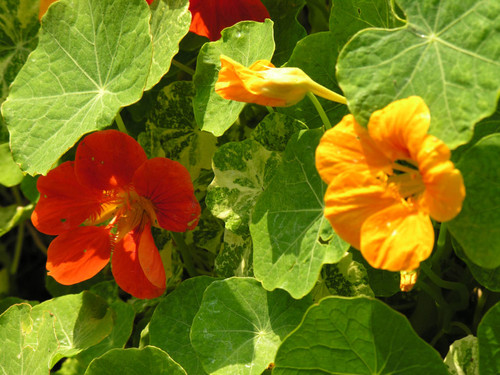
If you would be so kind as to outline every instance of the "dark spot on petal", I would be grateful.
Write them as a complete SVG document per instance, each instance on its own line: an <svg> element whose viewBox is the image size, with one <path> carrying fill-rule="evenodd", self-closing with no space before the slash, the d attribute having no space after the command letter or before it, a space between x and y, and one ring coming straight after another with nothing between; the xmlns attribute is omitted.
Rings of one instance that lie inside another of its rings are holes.
<svg viewBox="0 0 500 375"><path fill-rule="evenodd" d="M59 220L63 223L64 223L68 220L66 218L62 218Z"/></svg>

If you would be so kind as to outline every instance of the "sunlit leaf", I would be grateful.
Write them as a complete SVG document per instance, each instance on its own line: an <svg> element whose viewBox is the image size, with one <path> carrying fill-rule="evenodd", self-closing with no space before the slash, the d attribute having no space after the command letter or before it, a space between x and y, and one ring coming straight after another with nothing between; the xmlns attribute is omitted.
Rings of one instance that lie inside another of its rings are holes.
<svg viewBox="0 0 500 375"><path fill-rule="evenodd" d="M334 263L340 260L349 246L337 237L323 213L324 205L323 197L327 187L316 172L314 161L315 150L322 134L320 130L301 131L292 138L285 151L283 161L276 171L275 176L266 189L259 197L253 211L250 230L254 246L254 276L263 283L264 288L271 290L278 288L286 289L294 298L300 298L309 293L313 287L324 263Z"/></svg>
<svg viewBox="0 0 500 375"><path fill-rule="evenodd" d="M218 375L226 374L230 375L239 374L260 375L265 368L274 360L274 356L278 347L287 334L293 330L299 323L303 314L312 301L308 298L295 300L282 290L271 292L266 291L254 278L231 278L212 283L205 292L200 308L193 321L191 332L192 345L197 352L206 371L211 374Z"/></svg>
<svg viewBox="0 0 500 375"><path fill-rule="evenodd" d="M472 335L469 335L459 340L456 340L450 347L444 361L451 375L479 375L479 363L478 342L477 338Z"/></svg>
<svg viewBox="0 0 500 375"><path fill-rule="evenodd" d="M196 120L200 128L220 137L237 119L245 104L240 102L223 99L213 90L218 77L218 72L221 66L220 59L221 54L227 55L245 66L249 66L254 62L260 59L270 60L274 52L273 25L272 21L266 20L265 24L249 21L241 22L223 31L221 39L215 42L206 43L200 51L197 61L196 73L194 77L196 92L193 104Z"/></svg>
<svg viewBox="0 0 500 375"><path fill-rule="evenodd" d="M276 356L273 374L280 375L303 374L313 375L336 374L396 374L406 375L423 374L444 375L449 374L438 352L416 335L407 319L378 300L361 297L353 298L327 297L317 305L312 306L307 312L301 324L281 345Z"/></svg>
<svg viewBox="0 0 500 375"><path fill-rule="evenodd" d="M227 229L237 234L247 234L251 211L258 197L267 186L274 175L275 170L281 159L277 153L266 150L261 144L253 140L246 140L241 142L234 142L226 143L218 149L213 158L214 179L207 189L206 203L213 215L224 221Z"/></svg>
<svg viewBox="0 0 500 375"><path fill-rule="evenodd" d="M157 0L152 3L151 8L151 31L153 43L153 54L151 67L145 89L148 90L156 84L160 80L162 76L168 72L172 59L179 49L179 44L182 38L187 34L191 20L191 14L188 9L189 0Z"/></svg>
<svg viewBox="0 0 500 375"><path fill-rule="evenodd" d="M187 375L186 371L178 364L166 353L160 349L152 346L147 346L141 349L134 348L120 349L114 349L109 351L100 357L95 359L88 367L84 375L123 375L126 368L126 375L164 374L175 375Z"/></svg>
<svg viewBox="0 0 500 375"><path fill-rule="evenodd" d="M152 46L149 30L150 11L145 0L88 1L70 0L61 0L51 5L43 19L39 44L19 73L12 85L10 93L2 108L2 112L11 135L11 143L14 159L26 171L31 174L46 173L63 153L67 150L84 134L110 125L120 107L133 103L141 97L151 64Z"/></svg>
<svg viewBox="0 0 500 375"><path fill-rule="evenodd" d="M206 288L213 283L216 279L206 276L202 276L185 280L176 290L166 296L164 300L157 306L154 313L149 326L150 344L158 347L164 350L175 360L184 367L190 375L201 375L206 374L196 353L191 345L190 336L190 329L194 318L200 307L203 294Z"/></svg>
<svg viewBox="0 0 500 375"><path fill-rule="evenodd" d="M495 0L466 0L458 2L401 0L397 1L409 20L405 27L395 30L363 30L346 45L339 58L338 73L339 83L347 98L350 110L361 124L366 124L373 111L384 107L392 101L414 95L421 96L430 108L432 121L430 131L452 148L467 142L471 137L474 124L495 111L500 81L500 31L497 26L500 22L500 3Z"/></svg>

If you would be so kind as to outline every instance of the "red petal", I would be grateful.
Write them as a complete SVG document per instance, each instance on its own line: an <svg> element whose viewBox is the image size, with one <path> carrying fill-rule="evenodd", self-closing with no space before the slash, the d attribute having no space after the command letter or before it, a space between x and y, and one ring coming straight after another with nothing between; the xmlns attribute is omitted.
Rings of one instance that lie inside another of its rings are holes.
<svg viewBox="0 0 500 375"><path fill-rule="evenodd" d="M163 294L166 288L166 279L162 261L151 234L150 226L148 225L141 231L137 228L129 233L120 241L116 243L112 258L112 271L117 283L123 290L137 298L156 298Z"/></svg>
<svg viewBox="0 0 500 375"><path fill-rule="evenodd" d="M130 183L136 169L147 160L147 156L141 146L131 137L125 134L115 130L107 130L94 133L87 136L81 141L77 148L75 162L75 172L78 179L82 184L103 190L110 190L120 187L124 187Z"/></svg>
<svg viewBox="0 0 500 375"><path fill-rule="evenodd" d="M52 241L48 249L47 256L47 266L48 274L61 284L69 285L81 282L95 276L108 263L111 251L111 241L109 231L104 227L79 227L60 235Z"/></svg>
<svg viewBox="0 0 500 375"><path fill-rule="evenodd" d="M37 182L37 188L40 193L40 198L32 215L32 221L34 226L40 231L47 234L56 235L77 227L88 218L98 214L101 208L101 203L105 203L106 199L101 190L90 189L78 183L75 176L74 169L74 162L66 162L49 172L47 176L41 176Z"/></svg>
<svg viewBox="0 0 500 375"><path fill-rule="evenodd" d="M194 195L194 188L189 174L185 167L179 163L166 158L154 158L149 160L139 167L135 174L133 183L138 194L148 199L153 203L158 221L159 226L170 231L181 232L194 228L198 221L201 209L199 204Z"/></svg>
<svg viewBox="0 0 500 375"><path fill-rule="evenodd" d="M190 31L202 36L205 36L213 41L219 39L223 29L244 20L251 20L261 22L270 17L267 10L260 0L190 0L189 10L192 14L192 19Z"/></svg>

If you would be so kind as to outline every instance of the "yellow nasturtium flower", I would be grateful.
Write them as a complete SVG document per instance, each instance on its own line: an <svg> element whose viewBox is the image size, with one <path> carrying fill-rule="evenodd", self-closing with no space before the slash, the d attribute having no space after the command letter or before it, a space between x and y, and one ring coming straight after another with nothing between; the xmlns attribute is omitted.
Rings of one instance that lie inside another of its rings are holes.
<svg viewBox="0 0 500 375"><path fill-rule="evenodd" d="M392 103L380 110L373 113L366 129L358 124L352 115L345 116L339 124L325 133L316 151L316 166L322 178L328 185L325 197L325 215L339 236L361 251L363 256L372 267L393 271L410 271L418 269L420 263L429 257L434 245L434 232L430 217L441 222L452 220L460 211L466 194L461 174L450 160L450 151L442 141L427 133L430 123L430 111L420 97L410 97Z"/></svg>
<svg viewBox="0 0 500 375"><path fill-rule="evenodd" d="M277 68L270 62L266 60L258 60L247 68L227 56L221 55L221 68L214 90L221 96L226 99L274 107L284 107L294 105L303 99L305 95L309 92L327 99L333 101L345 104L346 102L344 97L315 82L305 73L301 69L291 67Z"/></svg>

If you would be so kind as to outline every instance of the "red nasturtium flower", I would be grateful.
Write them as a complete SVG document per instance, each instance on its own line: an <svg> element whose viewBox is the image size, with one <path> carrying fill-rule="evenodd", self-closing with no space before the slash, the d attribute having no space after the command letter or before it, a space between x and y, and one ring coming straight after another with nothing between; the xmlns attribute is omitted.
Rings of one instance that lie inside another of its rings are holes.
<svg viewBox="0 0 500 375"><path fill-rule="evenodd" d="M220 55L221 67L215 87L215 92L225 99L276 107L284 107L293 105L302 100L308 92L312 93L335 102L346 103L345 98L312 80L304 71L295 67L276 68L272 63L266 60L259 60L255 62L248 68L226 56Z"/></svg>
<svg viewBox="0 0 500 375"><path fill-rule="evenodd" d="M367 130L357 123L352 115L345 116L341 122L324 134L316 151L316 166L322 178L328 185L325 197L325 215L339 236L361 251L366 260L374 267L394 271L410 271L418 268L420 263L431 254L434 244L434 232L430 217L441 222L451 220L460 212L465 194L462 176L450 160L450 151L442 141L427 133L430 123L430 112L421 98L412 97L396 101L383 109L372 113Z"/></svg>
<svg viewBox="0 0 500 375"><path fill-rule="evenodd" d="M166 285L164 267L151 233L151 226L160 227L171 231L182 232L196 227L201 208L194 195L194 189L188 172L181 164L166 158L148 159L143 149L132 137L115 130L107 130L88 135L80 143L77 148L75 161L63 163L38 180L37 187L40 193L40 199L32 215L32 222L39 231L51 235L57 235L48 248L47 271L60 284L71 285L91 278L107 265L111 256L112 272L117 283L122 289L138 298L152 298L160 296L164 292Z"/></svg>
<svg viewBox="0 0 500 375"><path fill-rule="evenodd" d="M199 35L204 36L213 41L220 38L222 30L244 20L251 20L259 22L263 22L267 18L271 18L267 10L260 0L190 0L189 9L192 15L192 19L190 27L190 31Z"/></svg>

